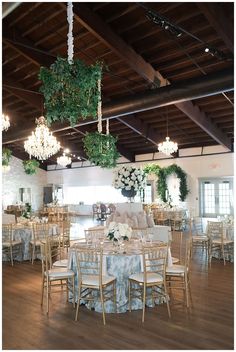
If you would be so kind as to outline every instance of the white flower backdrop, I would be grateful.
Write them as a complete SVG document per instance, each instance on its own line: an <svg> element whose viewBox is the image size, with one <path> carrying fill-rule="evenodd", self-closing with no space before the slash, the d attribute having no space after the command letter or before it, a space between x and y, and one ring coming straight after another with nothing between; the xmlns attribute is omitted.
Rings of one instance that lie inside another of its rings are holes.
<svg viewBox="0 0 236 352"><path fill-rule="evenodd" d="M114 174L113 186L117 189L124 189L128 191L129 190L134 189L135 191L139 191L144 189L146 185L146 177L144 172L141 168L137 168L130 166L123 166L115 171Z"/></svg>

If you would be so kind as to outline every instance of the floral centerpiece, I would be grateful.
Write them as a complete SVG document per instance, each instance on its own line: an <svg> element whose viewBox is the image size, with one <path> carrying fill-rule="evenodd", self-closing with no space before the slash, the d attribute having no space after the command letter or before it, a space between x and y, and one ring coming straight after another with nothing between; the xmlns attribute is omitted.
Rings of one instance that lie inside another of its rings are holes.
<svg viewBox="0 0 236 352"><path fill-rule="evenodd" d="M127 225L129 224L112 222L109 225L108 229L106 231L106 237L110 240L114 242L119 242L122 240L128 241L131 237L132 233L132 229Z"/></svg>
<svg viewBox="0 0 236 352"><path fill-rule="evenodd" d="M139 191L140 191L144 189L146 184L146 175L144 171L140 168L136 168L132 166L124 166L115 171L115 173L113 182L113 186L117 189L121 189L122 195L123 195L130 198L135 196L138 190Z"/></svg>

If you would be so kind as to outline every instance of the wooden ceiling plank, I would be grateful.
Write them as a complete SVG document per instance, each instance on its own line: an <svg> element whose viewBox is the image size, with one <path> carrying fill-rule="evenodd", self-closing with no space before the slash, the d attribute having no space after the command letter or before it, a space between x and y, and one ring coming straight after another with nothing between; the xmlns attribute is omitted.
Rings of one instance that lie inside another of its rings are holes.
<svg viewBox="0 0 236 352"><path fill-rule="evenodd" d="M151 84L156 84L161 86L166 85L166 80L162 77L160 73L154 70L152 66L148 63L139 55L116 34L110 27L110 26L103 22L99 16L91 11L84 3L80 3L78 7L76 3L74 5L74 13L75 19L85 27L90 32L97 38L106 45L114 51L117 55L126 60L130 67ZM64 2L59 4L64 8L65 8Z"/></svg>
<svg viewBox="0 0 236 352"><path fill-rule="evenodd" d="M42 110L43 104L43 97L39 94L35 94L28 91L24 90L24 86L23 86L18 83L17 83L12 79L5 77L4 76L3 86L9 91L19 98L23 100L32 106L37 108L40 112Z"/></svg>
<svg viewBox="0 0 236 352"><path fill-rule="evenodd" d="M49 66L55 61L56 57L55 55L50 54L44 50L43 49L35 48L33 43L29 40L25 38L24 38L20 35L20 31L15 29L11 29L5 25L3 27L3 42L7 42L7 44L13 48L22 55L39 67L42 66Z"/></svg>
<svg viewBox="0 0 236 352"><path fill-rule="evenodd" d="M234 53L234 41L233 32L234 34L233 24L232 24L224 10L223 6L219 3L198 2L196 3L207 19L212 27L214 28L217 33L222 39L229 50L233 53Z"/></svg>
<svg viewBox="0 0 236 352"><path fill-rule="evenodd" d="M216 141L230 150L232 149L232 146L227 136L218 128L212 123L209 120L209 119L204 112L200 110L198 106L194 105L190 100L189 102L179 103L175 104L175 105L202 129Z"/></svg>

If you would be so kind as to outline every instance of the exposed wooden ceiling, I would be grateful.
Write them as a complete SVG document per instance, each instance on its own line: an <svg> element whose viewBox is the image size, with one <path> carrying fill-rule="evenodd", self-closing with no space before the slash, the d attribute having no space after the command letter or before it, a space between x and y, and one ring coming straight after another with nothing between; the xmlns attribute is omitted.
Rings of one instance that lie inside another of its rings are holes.
<svg viewBox="0 0 236 352"><path fill-rule="evenodd" d="M157 95L164 95L165 86L171 89L186 82L204 79L213 75L216 80L223 70L233 69L233 3L125 3L74 3L74 56L90 64L102 60L108 69L104 72L102 88L104 112L108 106L132 100L153 92ZM50 66L58 56L67 57L67 34L68 28L66 12L66 3L37 3L22 3L3 18L3 112L9 114L11 121L11 128L3 134L3 144L9 147L17 157L25 159L29 156L24 152L23 143L30 131L35 128L35 119L42 114L43 98L38 92L41 82L37 79L40 66ZM158 143L166 137L167 114L169 136L178 143L180 149L192 147L201 147L221 144L232 150L234 135L234 122L233 109L234 99L232 86L219 85L217 90L197 96L191 100L182 93L182 98L178 101L171 100L151 109L141 109L110 119L110 132L118 138L118 151L130 160L134 160L135 155L156 152ZM85 158L82 139L86 131L95 131L97 127L96 122L88 123L78 120L77 128L56 124L50 127L65 147L70 147L73 152ZM164 16L177 29L181 28L182 33L179 37L150 20L147 15L149 9L154 14ZM44 165L55 163L57 155L50 158ZM216 55L205 52L206 44Z"/></svg>

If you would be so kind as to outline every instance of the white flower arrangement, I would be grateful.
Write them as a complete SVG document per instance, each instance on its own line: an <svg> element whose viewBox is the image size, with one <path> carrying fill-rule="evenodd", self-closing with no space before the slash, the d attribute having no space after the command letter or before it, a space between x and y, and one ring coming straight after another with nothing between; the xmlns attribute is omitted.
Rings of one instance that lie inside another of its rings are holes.
<svg viewBox="0 0 236 352"><path fill-rule="evenodd" d="M106 231L106 237L110 240L116 242L121 241L119 240L124 240L128 241L131 237L132 233L132 229L127 225L129 224L112 222L109 225L108 229Z"/></svg>
<svg viewBox="0 0 236 352"><path fill-rule="evenodd" d="M141 168L137 168L130 166L124 166L115 171L114 175L113 186L117 189L124 189L128 191L129 190L133 189L134 191L138 191L144 189L146 184L146 176L144 172Z"/></svg>

